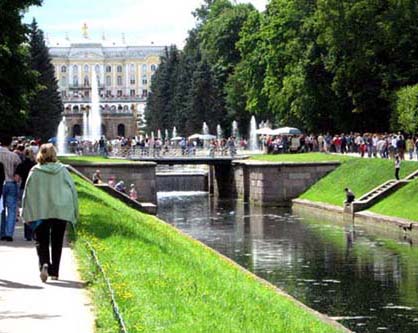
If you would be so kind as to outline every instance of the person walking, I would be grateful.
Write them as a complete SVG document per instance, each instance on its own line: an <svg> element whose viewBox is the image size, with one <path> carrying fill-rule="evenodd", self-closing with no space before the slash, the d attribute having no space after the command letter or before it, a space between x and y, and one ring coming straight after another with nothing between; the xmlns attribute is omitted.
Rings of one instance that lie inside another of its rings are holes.
<svg viewBox="0 0 418 333"><path fill-rule="evenodd" d="M55 148L52 144L43 144L40 148L36 159L37 165L32 168L28 177L23 197L23 219L30 224L34 232L34 236L36 243L36 248L39 260L40 276L42 282L46 282L49 275L54 281L58 279L64 235L67 223L71 223L74 226L78 218L78 198L74 183L68 171L65 166L57 161L57 154ZM51 245L51 255L49 248Z"/></svg>
<svg viewBox="0 0 418 333"><path fill-rule="evenodd" d="M34 155L32 149L28 147L24 149L23 156L24 158L22 163L17 166L16 173L20 178L21 180L20 184L19 199L20 205L21 203L22 197L28 176L32 167L36 165ZM33 237L32 230L28 224L24 223L24 237L27 241L31 241Z"/></svg>
<svg viewBox="0 0 418 333"><path fill-rule="evenodd" d="M395 176L397 180L401 179L399 177L400 168L401 164L401 160L399 155L397 154L395 157Z"/></svg>
<svg viewBox="0 0 418 333"><path fill-rule="evenodd" d="M15 173L17 166L22 162L18 155L9 150L9 147L12 141L12 138L8 136L2 136L0 140L1 145L0 150L0 163L2 163L4 168L4 174L5 178L2 191L2 198L4 205L1 216L0 237L1 240L9 241L13 241L14 230L15 228L17 207L19 192L19 188L18 184L19 178Z"/></svg>

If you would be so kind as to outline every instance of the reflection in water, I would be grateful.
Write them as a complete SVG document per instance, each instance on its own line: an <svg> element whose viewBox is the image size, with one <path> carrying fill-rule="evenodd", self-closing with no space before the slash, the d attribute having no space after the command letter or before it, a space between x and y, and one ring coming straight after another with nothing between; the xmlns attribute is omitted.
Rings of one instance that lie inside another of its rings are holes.
<svg viewBox="0 0 418 333"><path fill-rule="evenodd" d="M309 306L338 320L343 324L356 332L418 332L418 248L414 247L400 235L398 240L379 238L353 225L326 221L308 216L299 217L286 210L256 207L233 201L221 201L210 199L205 194L182 196L177 193L173 196L167 195L159 196L159 216L163 219L229 257L256 274L283 289Z"/></svg>

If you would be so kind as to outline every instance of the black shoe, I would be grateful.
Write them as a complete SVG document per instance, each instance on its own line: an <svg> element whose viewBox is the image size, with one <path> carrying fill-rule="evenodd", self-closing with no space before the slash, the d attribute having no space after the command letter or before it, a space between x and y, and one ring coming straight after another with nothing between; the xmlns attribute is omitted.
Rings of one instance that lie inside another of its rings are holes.
<svg viewBox="0 0 418 333"><path fill-rule="evenodd" d="M13 242L13 237L9 236L7 236L6 239L6 241L11 242Z"/></svg>
<svg viewBox="0 0 418 333"><path fill-rule="evenodd" d="M6 241L7 237L6 236L2 236L0 239L2 241Z"/></svg>

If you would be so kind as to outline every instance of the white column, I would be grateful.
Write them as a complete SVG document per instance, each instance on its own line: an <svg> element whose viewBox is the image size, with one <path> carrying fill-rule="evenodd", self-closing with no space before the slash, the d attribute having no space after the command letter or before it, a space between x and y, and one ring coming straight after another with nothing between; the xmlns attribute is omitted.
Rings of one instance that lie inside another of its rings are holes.
<svg viewBox="0 0 418 333"><path fill-rule="evenodd" d="M125 63L125 93L128 97L130 94L130 79L129 68L129 64L127 64Z"/></svg>
<svg viewBox="0 0 418 333"><path fill-rule="evenodd" d="M69 84L73 84L73 68L71 63L68 63L67 67L68 69L68 77L69 75L68 82Z"/></svg>

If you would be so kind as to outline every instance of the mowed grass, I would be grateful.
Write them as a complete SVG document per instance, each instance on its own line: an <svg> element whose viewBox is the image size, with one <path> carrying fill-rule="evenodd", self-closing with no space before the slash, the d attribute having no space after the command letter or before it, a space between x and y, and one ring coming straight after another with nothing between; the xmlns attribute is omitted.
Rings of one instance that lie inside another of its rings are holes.
<svg viewBox="0 0 418 333"><path fill-rule="evenodd" d="M250 159L254 160L270 162L325 162L344 161L355 158L339 154L330 154L317 152L315 153L279 154L274 154L252 155Z"/></svg>
<svg viewBox="0 0 418 333"><path fill-rule="evenodd" d="M318 181L304 193L299 198L320 202L341 206L345 198L344 188L348 187L354 192L357 198L390 179L394 179L394 161L383 159L372 159L350 158L343 161L337 169ZM400 177L404 177L418 169L418 163L415 162L403 161L401 165Z"/></svg>
<svg viewBox="0 0 418 333"><path fill-rule="evenodd" d="M415 180L410 183L404 187L400 189L388 197L379 202L368 210L381 214L391 216L399 217L416 221L418 221L418 206L417 202L418 194L418 180Z"/></svg>
<svg viewBox="0 0 418 333"><path fill-rule="evenodd" d="M88 163L86 164L101 163L132 163L132 161L126 159L106 158L108 157L98 156L59 156L58 158L62 163L71 165L74 164L83 164Z"/></svg>
<svg viewBox="0 0 418 333"><path fill-rule="evenodd" d="M109 316L110 310L103 284L89 257L89 253L83 240L92 242L116 292L116 298L129 332L287 332L339 332L340 329L322 321L287 297L279 294L272 288L264 284L213 252L154 217L137 212L75 176L80 202L81 221L78 227L78 238L74 245L81 260L81 270L83 277L92 286L97 312L97 333L116 332L116 322Z"/></svg>

